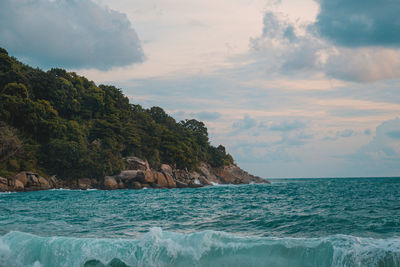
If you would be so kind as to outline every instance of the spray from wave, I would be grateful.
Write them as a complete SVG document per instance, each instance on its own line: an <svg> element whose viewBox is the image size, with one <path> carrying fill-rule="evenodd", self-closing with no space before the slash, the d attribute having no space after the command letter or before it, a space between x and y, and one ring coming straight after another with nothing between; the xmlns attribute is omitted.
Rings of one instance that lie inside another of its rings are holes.
<svg viewBox="0 0 400 267"><path fill-rule="evenodd" d="M50 266L111 266L115 267L132 266L400 266L400 238L378 239L338 235L320 238L279 238L241 237L222 232L208 231L187 234L167 232L157 228L153 228L140 239L102 239L59 237L40 237L35 235L19 232L12 232L0 237L0 266L8 267L27 266L41 267Z"/></svg>

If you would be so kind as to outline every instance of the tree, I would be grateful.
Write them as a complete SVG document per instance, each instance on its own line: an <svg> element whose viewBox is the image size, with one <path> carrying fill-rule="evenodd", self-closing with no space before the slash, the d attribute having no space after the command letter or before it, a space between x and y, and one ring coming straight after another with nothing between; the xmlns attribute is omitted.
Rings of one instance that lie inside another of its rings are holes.
<svg viewBox="0 0 400 267"><path fill-rule="evenodd" d="M0 162L4 162L8 160L10 158L19 154L23 152L23 145L24 147L23 141L20 140L17 134L17 130L16 129L9 126L3 122L0 122Z"/></svg>
<svg viewBox="0 0 400 267"><path fill-rule="evenodd" d="M233 159L225 150L223 146L215 147L210 145L206 126L203 122L193 119L177 122L160 107L144 108L139 105L130 104L128 99L119 88L107 85L97 85L92 81L62 69L52 69L46 72L26 65L9 56L6 50L0 48L0 121L2 121L0 136L0 174L11 175L20 169L31 170L39 170L49 174L55 174L64 179L89 177L100 179L105 176L117 173L124 167L123 157L135 156L147 159L152 168L158 168L161 163L168 163L182 169L194 170L202 160L216 166L233 163Z"/></svg>

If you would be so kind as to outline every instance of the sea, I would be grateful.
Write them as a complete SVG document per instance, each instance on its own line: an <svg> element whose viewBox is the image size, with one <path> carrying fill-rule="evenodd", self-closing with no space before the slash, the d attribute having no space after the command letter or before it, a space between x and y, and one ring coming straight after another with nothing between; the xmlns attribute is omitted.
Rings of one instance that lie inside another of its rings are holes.
<svg viewBox="0 0 400 267"><path fill-rule="evenodd" d="M13 193L0 193L0 267L25 266L85 266L271 266L374 266L385 267L400 266L400 178L319 178L315 179L272 179L270 184L228 185L181 189L154 189L106 191L98 190L55 190Z"/></svg>

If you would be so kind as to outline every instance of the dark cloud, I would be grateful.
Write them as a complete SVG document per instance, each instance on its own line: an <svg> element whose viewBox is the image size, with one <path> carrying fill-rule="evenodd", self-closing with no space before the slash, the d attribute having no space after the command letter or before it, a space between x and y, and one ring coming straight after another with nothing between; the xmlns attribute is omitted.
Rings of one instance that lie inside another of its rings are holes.
<svg viewBox="0 0 400 267"><path fill-rule="evenodd" d="M287 16L278 12L265 11L262 34L258 37L250 39L250 44L255 60L254 68L260 69L260 63L264 63L265 73L270 76L277 75L290 75L290 77L302 77L306 75L324 73L328 77L343 80L362 83L396 79L400 77L400 54L398 49L400 45L400 16L396 15L400 12L400 2L392 0L375 1L371 0L356 0L352 1L338 0L315 0L320 2L321 9L316 23L306 24L290 21ZM357 23L364 20L368 22L367 30ZM385 16L392 17L388 20ZM390 13L385 11L391 9Z"/></svg>
<svg viewBox="0 0 400 267"><path fill-rule="evenodd" d="M0 0L0 46L4 47L13 55L32 65L45 68L54 67L77 68L96 68L105 70L117 66L123 66L142 61L144 57L139 40L126 15L99 5L91 0L38 0L24 1Z"/></svg>
<svg viewBox="0 0 400 267"><path fill-rule="evenodd" d="M373 46L383 46L400 47L400 1L396 0L350 0L319 0L320 6L320 12L314 25L317 29L321 36L337 44L350 47Z"/></svg>
<svg viewBox="0 0 400 267"><path fill-rule="evenodd" d="M400 140L400 130L393 130L395 131L390 131L386 133L390 138Z"/></svg>

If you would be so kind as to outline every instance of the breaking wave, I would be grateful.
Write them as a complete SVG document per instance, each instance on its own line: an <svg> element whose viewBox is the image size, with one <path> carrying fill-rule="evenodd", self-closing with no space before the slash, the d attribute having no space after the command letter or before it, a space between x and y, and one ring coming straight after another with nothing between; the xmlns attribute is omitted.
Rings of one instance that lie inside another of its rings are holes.
<svg viewBox="0 0 400 267"><path fill-rule="evenodd" d="M0 267L29 266L39 267L50 266L111 266L115 267L130 266L350 266L400 266L400 238L378 239L339 235L317 238L287 238L245 237L229 234L224 232L206 231L187 234L163 231L159 228L151 228L149 232L145 234L139 239L107 239L60 237L42 237L21 232L10 232L0 237Z"/></svg>

